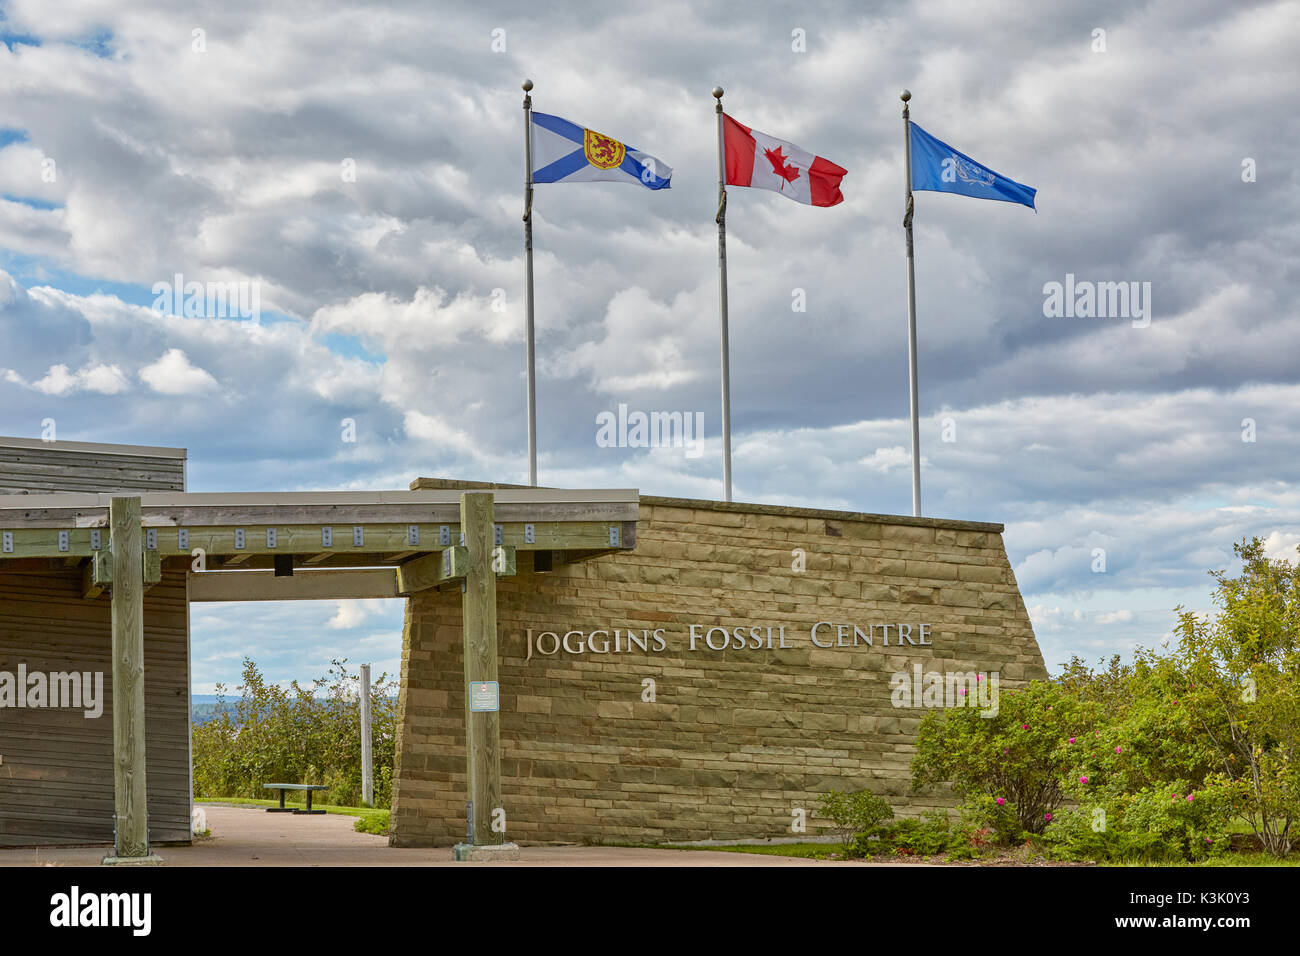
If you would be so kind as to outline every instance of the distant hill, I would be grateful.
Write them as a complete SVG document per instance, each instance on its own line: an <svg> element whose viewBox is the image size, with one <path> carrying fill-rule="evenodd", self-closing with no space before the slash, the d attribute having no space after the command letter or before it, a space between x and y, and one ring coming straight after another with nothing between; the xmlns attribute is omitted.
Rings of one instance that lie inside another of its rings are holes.
<svg viewBox="0 0 1300 956"><path fill-rule="evenodd" d="M197 725L219 718L222 712L222 707L216 694L191 694L192 722ZM238 694L225 696L224 710L233 716L240 698Z"/></svg>

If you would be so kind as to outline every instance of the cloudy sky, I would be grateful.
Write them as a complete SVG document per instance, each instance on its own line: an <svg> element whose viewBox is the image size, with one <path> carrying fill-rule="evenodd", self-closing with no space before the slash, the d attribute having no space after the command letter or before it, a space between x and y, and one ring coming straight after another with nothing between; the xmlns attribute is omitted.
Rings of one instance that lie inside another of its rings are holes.
<svg viewBox="0 0 1300 956"><path fill-rule="evenodd" d="M417 474L525 481L521 78L533 78L535 107L628 141L675 168L670 191L612 183L538 186L535 210L540 482L567 487L636 487L646 493L720 498L714 84L732 116L845 166L843 205L814 209L759 190L732 189L728 216L735 497L739 500L910 514L900 88L911 88L913 120L970 156L1038 190L1038 208L919 192L915 211L924 513L1006 523L1005 541L1049 666L1158 644L1177 606L1209 607L1208 568L1231 566L1233 541L1260 534L1279 555L1300 544L1300 320L1300 123L1300 3L1181 0L1045 5L1030 2L750 3L673 2L528 4L312 3L5 0L0 40L0 434L37 437L51 418L61 439L186 446L192 491L402 488ZM398 602L194 607L195 691L235 678L247 652L275 679L320 675L333 655L395 670L401 649ZM618 407L704 413L705 454L598 447L595 416ZM1149 318L1045 316L1045 285L1067 279L1149 288ZM189 314L154 289L180 282L237 283L258 316Z"/></svg>

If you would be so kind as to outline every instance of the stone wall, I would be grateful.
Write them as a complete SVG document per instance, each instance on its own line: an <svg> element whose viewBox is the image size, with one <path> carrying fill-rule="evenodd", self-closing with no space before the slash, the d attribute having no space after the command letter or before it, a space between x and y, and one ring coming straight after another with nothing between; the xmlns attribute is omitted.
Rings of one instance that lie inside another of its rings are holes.
<svg viewBox="0 0 1300 956"><path fill-rule="evenodd" d="M635 550L534 573L529 554L520 553L518 576L499 579L501 769L508 838L517 841L688 841L790 836L793 809L807 808L810 834L827 824L811 812L824 791L867 788L888 798L902 815L945 801L908 794L914 733L924 710L893 707L889 676L921 664L924 671L997 671L1003 688L1047 674L1002 543L1001 525L643 497ZM464 685L460 647L460 591L454 587L410 598L406 616L391 842L400 846L443 845L463 839L465 831ZM760 627L761 648L711 650L703 639L708 627ZM818 648L809 637L816 623L857 624L874 642L852 646L853 629L819 628L818 641L851 646ZM550 634L526 661L528 630L534 634L583 631L554 654ZM613 650L614 630L651 633L647 649ZM899 622L911 624L910 642L897 646ZM610 651L596 654L587 645L594 630L598 647L608 640ZM927 646L918 642L920 623L928 624ZM654 702L646 701L646 678L654 681ZM690 649L690 625L698 625L695 651ZM766 627L773 627L773 649L766 648ZM782 625L787 648L776 647Z"/></svg>

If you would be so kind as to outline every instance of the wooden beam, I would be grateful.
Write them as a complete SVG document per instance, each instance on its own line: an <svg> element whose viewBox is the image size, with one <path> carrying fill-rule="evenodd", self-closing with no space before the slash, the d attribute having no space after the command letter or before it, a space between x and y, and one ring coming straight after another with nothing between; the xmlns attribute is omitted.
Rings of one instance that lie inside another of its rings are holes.
<svg viewBox="0 0 1300 956"><path fill-rule="evenodd" d="M397 570L397 585L399 594L408 595L446 583L464 578L467 572L468 562L466 548L462 546L452 546L440 553L417 558L399 566Z"/></svg>
<svg viewBox="0 0 1300 956"><path fill-rule="evenodd" d="M116 828L115 857L119 859L149 857L146 792L143 596L144 564L140 501L138 497L114 497L109 505L112 533L112 705Z"/></svg>
<svg viewBox="0 0 1300 956"><path fill-rule="evenodd" d="M496 576L492 568L492 555L495 544L493 513L493 494L489 492L470 492L461 495L461 523L465 530L468 564L462 601L463 639L463 689L466 694L465 712L466 728L467 790L472 825L469 830L472 845L499 845L505 842L505 833L493 826L495 813L502 805L500 771L499 731L499 711L471 710L472 687L498 680Z"/></svg>
<svg viewBox="0 0 1300 956"><path fill-rule="evenodd" d="M189 602L225 602L258 601L393 598L399 597L396 569L380 569L355 570L297 570L292 577L276 577L272 571L242 571L189 573Z"/></svg>
<svg viewBox="0 0 1300 956"><path fill-rule="evenodd" d="M453 546L438 554L429 555L411 560L398 566L398 592L403 596L451 582L462 580L467 576L469 566L466 547L462 546ZM496 576L514 576L517 572L517 549L512 545L493 546L489 557L490 565Z"/></svg>
<svg viewBox="0 0 1300 956"><path fill-rule="evenodd" d="M324 556L441 552L442 528L447 528L447 541L459 542L460 523L414 525L381 524L358 526L276 524L272 525L146 526L156 539L157 550L162 558L191 557L193 549L201 549L209 556L229 555L228 565L247 560L249 555L289 553L311 555L317 564ZM564 550L631 549L635 523L615 521L500 522L502 544L521 550ZM0 559L43 557L60 559L88 557L95 552L91 534L98 532L102 548L108 545L102 528L79 527L51 528L25 524L5 532L7 550L0 552ZM325 528L331 530L331 545L323 545ZM14 515L0 512L0 528ZM411 527L416 527L419 545L412 545ZM361 527L359 545L353 527Z"/></svg>

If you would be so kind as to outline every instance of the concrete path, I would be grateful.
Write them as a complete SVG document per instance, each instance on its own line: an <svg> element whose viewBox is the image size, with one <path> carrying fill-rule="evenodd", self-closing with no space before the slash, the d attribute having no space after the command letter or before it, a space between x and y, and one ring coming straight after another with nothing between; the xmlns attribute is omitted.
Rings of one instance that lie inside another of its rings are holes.
<svg viewBox="0 0 1300 956"><path fill-rule="evenodd" d="M585 866L722 867L761 866L848 866L879 865L856 862L822 862L796 858L709 851L688 851L576 846L521 848L519 861L504 863L455 863L450 848L423 849L389 848L386 837L353 831L354 817L335 814L317 815L269 814L262 808L204 806L212 838L193 845L155 848L167 866L221 867L226 866ZM0 866L98 866L109 847L21 849L0 849Z"/></svg>

